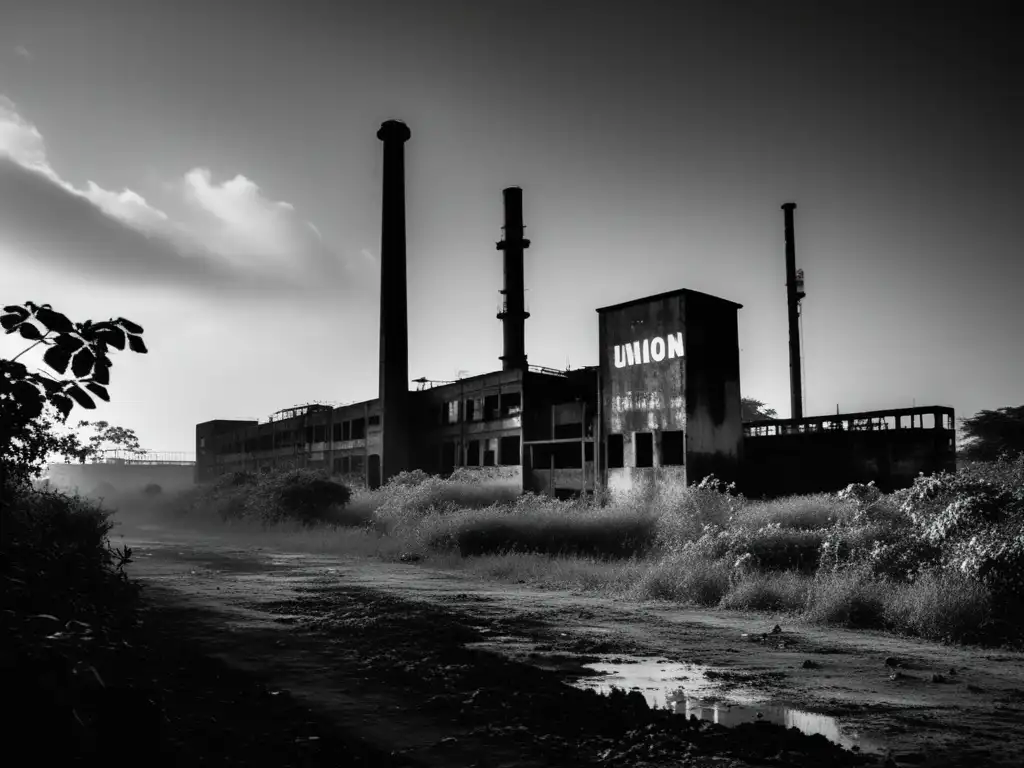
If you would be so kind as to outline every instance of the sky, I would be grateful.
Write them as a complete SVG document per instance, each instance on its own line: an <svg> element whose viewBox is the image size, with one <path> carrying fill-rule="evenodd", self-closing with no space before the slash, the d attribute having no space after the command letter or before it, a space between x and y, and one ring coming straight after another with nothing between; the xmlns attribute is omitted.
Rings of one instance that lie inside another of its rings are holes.
<svg viewBox="0 0 1024 768"><path fill-rule="evenodd" d="M194 424L217 418L262 418L281 408L310 401L350 402L376 397L381 177L380 122L403 119L413 132L406 147L410 376L447 379L499 369L502 188L521 185L528 238L526 347L531 364L561 368L598 364L597 308L680 287L740 302L741 391L789 415L790 396L782 203L795 201L797 263L806 273L803 323L806 415L937 404L955 407L958 416L1024 402L1024 143L1024 16L1003 5L881 2L489 2L410 1L224 3L140 0L0 1L0 272L3 303L46 302L77 320L124 316L145 327L149 355L115 354L110 402L85 415L134 429L150 451L194 451ZM27 344L5 335L0 354L13 357ZM21 359L42 366L36 349Z"/></svg>

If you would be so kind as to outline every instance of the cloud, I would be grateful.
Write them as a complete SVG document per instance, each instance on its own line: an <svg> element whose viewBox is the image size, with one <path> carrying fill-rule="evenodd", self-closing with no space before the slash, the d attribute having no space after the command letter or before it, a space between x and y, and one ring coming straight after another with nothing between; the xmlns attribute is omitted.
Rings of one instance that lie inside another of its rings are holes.
<svg viewBox="0 0 1024 768"><path fill-rule="evenodd" d="M18 56L27 60L32 60L32 55L26 47L22 45L19 45L14 48L14 53Z"/></svg>
<svg viewBox="0 0 1024 768"><path fill-rule="evenodd" d="M197 166L168 187L183 203L183 214L173 218L130 188L112 192L90 180L82 190L63 179L48 162L44 139L37 127L20 115L12 101L0 95L0 236L30 258L89 273L97 272L122 282L150 283L154 279L192 287L310 291L337 290L351 272L327 245L318 229L301 218L290 203L269 199L254 181L240 174L218 183L209 169Z"/></svg>

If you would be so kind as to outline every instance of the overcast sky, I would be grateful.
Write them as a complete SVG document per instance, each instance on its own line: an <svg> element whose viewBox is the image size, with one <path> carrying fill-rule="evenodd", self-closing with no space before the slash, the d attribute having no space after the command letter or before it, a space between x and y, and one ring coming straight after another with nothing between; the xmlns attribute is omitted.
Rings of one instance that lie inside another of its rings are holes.
<svg viewBox="0 0 1024 768"><path fill-rule="evenodd" d="M91 415L137 430L145 448L191 452L195 423L217 418L257 418L302 401L356 401L376 396L381 152L375 133L383 119L403 119L413 132L406 147L411 376L443 379L500 368L501 330L495 315L501 283L502 188L521 185L527 229L527 352L531 363L556 367L597 364L597 307L678 288L703 291L740 303L742 392L790 413L782 202L796 201L797 262L807 273L803 316L807 415L941 403L963 415L1024 402L1024 248L1024 94L1021 19L963 4L768 2L448 2L440 0L342 2L0 1L0 256L3 302L46 301L78 320L125 316L144 326L150 355L117 354L112 372L112 401ZM0 354L14 354L25 345L3 336Z"/></svg>

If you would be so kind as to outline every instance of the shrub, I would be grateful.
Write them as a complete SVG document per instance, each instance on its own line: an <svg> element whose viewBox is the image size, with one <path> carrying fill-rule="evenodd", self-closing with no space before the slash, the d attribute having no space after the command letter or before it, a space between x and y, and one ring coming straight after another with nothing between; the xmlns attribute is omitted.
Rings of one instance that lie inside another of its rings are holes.
<svg viewBox="0 0 1024 768"><path fill-rule="evenodd" d="M798 530L782 528L779 523L772 523L752 532L741 530L730 533L729 554L737 556L749 555L753 565L763 570L780 570L793 569L805 572L813 572L817 568L821 545L824 538L824 532L816 530Z"/></svg>
<svg viewBox="0 0 1024 768"><path fill-rule="evenodd" d="M127 556L119 557L117 552L108 548L107 535L112 527L108 512L96 503L85 498L52 491L40 491L26 487L9 493L0 534L0 566L7 583L0 599L5 610L52 614L66 620L106 599L117 601L121 592L110 587L113 582L123 583L119 566L127 562Z"/></svg>
<svg viewBox="0 0 1024 768"><path fill-rule="evenodd" d="M810 579L797 573L789 572L779 573L753 573L734 580L730 590L721 600L721 607L729 609L744 610L799 612L804 608L810 586Z"/></svg>
<svg viewBox="0 0 1024 768"><path fill-rule="evenodd" d="M638 580L629 595L635 599L655 599L668 600L704 606L716 606L730 588L730 567L724 560L712 560L691 550L667 555L653 565Z"/></svg>
<svg viewBox="0 0 1024 768"><path fill-rule="evenodd" d="M986 589L976 581L958 573L930 570L924 572L911 583L896 585L891 592L884 610L885 625L896 630L930 639L957 642L977 635L980 627L992 616L992 600Z"/></svg>
<svg viewBox="0 0 1024 768"><path fill-rule="evenodd" d="M733 526L755 529L774 524L783 529L808 530L816 530L828 528L837 523L850 519L856 513L856 505L839 496L824 494L787 497L764 501L749 501L737 510L732 522Z"/></svg>
<svg viewBox="0 0 1024 768"><path fill-rule="evenodd" d="M857 628L881 627L884 622L885 611L892 588L888 580L876 578L869 569L862 566L851 566L828 572L821 572L810 582L805 617L816 623Z"/></svg>
<svg viewBox="0 0 1024 768"><path fill-rule="evenodd" d="M650 505L651 511L658 516L658 542L667 552L678 551L688 542L698 539L710 528L724 529L743 503L743 498L735 494L735 484L727 485L709 475L697 484L677 491L669 490L654 496Z"/></svg>

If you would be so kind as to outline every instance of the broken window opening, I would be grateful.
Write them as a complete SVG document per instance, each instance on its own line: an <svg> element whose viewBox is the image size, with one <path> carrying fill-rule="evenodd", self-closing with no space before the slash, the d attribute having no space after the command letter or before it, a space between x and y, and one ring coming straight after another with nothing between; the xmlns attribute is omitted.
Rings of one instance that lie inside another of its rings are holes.
<svg viewBox="0 0 1024 768"><path fill-rule="evenodd" d="M653 434L649 432L636 432L634 436L635 462L635 467L653 467L653 460L654 456L653 445Z"/></svg>
<svg viewBox="0 0 1024 768"><path fill-rule="evenodd" d="M492 438L484 441L483 466L495 466L497 463L497 454L498 442L497 438Z"/></svg>
<svg viewBox="0 0 1024 768"><path fill-rule="evenodd" d="M495 394L485 396L483 407L484 412L483 416L484 420L493 420L498 418L499 410L499 396Z"/></svg>
<svg viewBox="0 0 1024 768"><path fill-rule="evenodd" d="M607 468L624 468L624 436L621 434L609 434L607 437Z"/></svg>
<svg viewBox="0 0 1024 768"><path fill-rule="evenodd" d="M516 415L521 413L522 409L522 399L521 392L510 392L506 393L502 393L500 398L501 416L505 418Z"/></svg>
<svg viewBox="0 0 1024 768"><path fill-rule="evenodd" d="M661 434L661 464L664 466L678 466L685 464L684 442L683 431L663 431Z"/></svg>
<svg viewBox="0 0 1024 768"><path fill-rule="evenodd" d="M499 454L501 466L517 466L521 464L520 455L520 437L517 435L504 437L500 439Z"/></svg>

